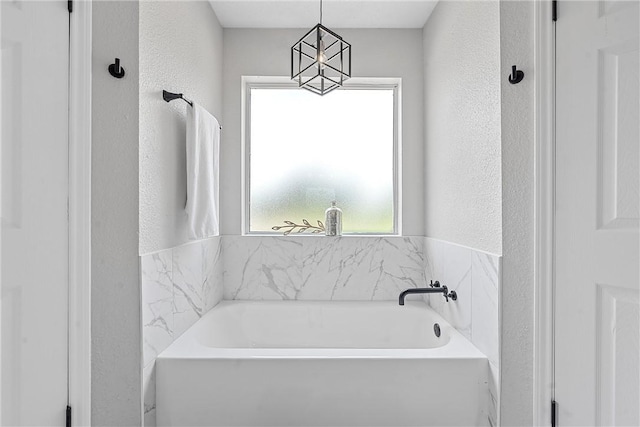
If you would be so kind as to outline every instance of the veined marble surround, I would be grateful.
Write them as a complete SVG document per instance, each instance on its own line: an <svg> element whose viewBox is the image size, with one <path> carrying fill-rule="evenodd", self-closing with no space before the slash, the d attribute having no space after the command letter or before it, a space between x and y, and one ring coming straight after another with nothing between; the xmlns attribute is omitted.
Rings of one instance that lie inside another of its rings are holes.
<svg viewBox="0 0 640 427"><path fill-rule="evenodd" d="M143 378L145 426L155 426L155 357L222 299L265 300L396 300L403 289L425 286L431 280L437 280L459 294L458 300L447 303L441 295L425 296L427 303L477 346L489 359L491 401L489 407L488 425L498 426L499 372L498 307L501 271L501 257L447 242L425 237L371 236L366 237L348 236L339 237L313 236L223 236L181 246L141 257L142 282L144 358Z"/></svg>
<svg viewBox="0 0 640 427"><path fill-rule="evenodd" d="M423 237L351 237L301 236L288 237L276 236L226 236L223 242L224 264L224 299L266 300L392 300L397 298L399 293L406 288L422 286L424 281Z"/></svg>
<svg viewBox="0 0 640 427"><path fill-rule="evenodd" d="M222 300L223 290L223 273L221 237L215 237L210 239L195 242L147 255L141 256L142 319L143 331L143 356L144 360L143 379L144 405L144 426L155 426L155 360L158 355L202 316Z"/></svg>
<svg viewBox="0 0 640 427"><path fill-rule="evenodd" d="M430 238L424 238L425 278L427 282L437 280L458 294L458 301L447 303L441 295L426 295L425 301L474 344L489 359L490 379L489 389L491 401L489 407L489 426L499 426L498 412L499 401L499 291L501 284L501 257L444 241Z"/></svg>

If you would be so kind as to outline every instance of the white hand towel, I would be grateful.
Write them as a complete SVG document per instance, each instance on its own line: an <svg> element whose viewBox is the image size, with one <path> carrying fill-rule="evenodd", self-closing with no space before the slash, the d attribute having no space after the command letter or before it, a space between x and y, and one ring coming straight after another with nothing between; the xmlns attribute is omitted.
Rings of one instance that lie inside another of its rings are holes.
<svg viewBox="0 0 640 427"><path fill-rule="evenodd" d="M193 240L219 235L219 161L220 127L217 119L202 107L194 102L192 108L187 107L186 140L187 193L186 211L188 218L189 238Z"/></svg>

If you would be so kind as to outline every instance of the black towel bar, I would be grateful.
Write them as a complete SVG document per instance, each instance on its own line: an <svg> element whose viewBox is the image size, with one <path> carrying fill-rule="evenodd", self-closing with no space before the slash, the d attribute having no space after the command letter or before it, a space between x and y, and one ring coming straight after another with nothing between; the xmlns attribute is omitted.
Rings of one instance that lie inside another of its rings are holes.
<svg viewBox="0 0 640 427"><path fill-rule="evenodd" d="M191 106L193 107L193 102L184 97L182 93L174 93L163 90L163 99L167 102L173 101L173 100L177 99L181 99ZM222 126L220 126L220 129L222 129Z"/></svg>

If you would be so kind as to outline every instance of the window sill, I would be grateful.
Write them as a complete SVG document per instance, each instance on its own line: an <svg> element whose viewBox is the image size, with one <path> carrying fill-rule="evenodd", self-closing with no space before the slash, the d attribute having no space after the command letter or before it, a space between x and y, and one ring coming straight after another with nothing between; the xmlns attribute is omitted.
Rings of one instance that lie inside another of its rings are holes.
<svg viewBox="0 0 640 427"><path fill-rule="evenodd" d="M285 237L308 238L369 238L392 237L408 237L398 234L370 234L347 233L340 236L327 236L322 233L318 233L314 234L310 233L293 233L286 235L281 234L283 233L270 233L266 232L262 233L258 232L252 233L244 233L240 235L243 237Z"/></svg>

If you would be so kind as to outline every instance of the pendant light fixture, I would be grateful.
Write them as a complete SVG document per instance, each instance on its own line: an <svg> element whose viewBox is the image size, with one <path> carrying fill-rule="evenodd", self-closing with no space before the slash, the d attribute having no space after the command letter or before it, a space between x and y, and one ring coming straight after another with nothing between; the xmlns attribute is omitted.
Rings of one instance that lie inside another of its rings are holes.
<svg viewBox="0 0 640 427"><path fill-rule="evenodd" d="M340 36L322 24L322 0L320 0L320 22L291 47L291 79L297 81L299 86L320 95L324 95L342 86L345 80L351 77L351 45Z"/></svg>

